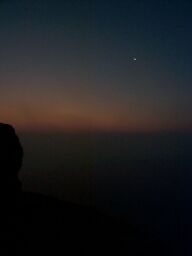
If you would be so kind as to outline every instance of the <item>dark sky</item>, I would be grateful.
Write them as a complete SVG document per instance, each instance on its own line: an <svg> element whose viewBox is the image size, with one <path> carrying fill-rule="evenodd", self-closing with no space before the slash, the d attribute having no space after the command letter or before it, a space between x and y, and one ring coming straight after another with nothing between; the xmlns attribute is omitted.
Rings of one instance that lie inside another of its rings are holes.
<svg viewBox="0 0 192 256"><path fill-rule="evenodd" d="M191 105L192 91L191 65L192 53L192 3L188 1L148 1L100 0L80 1L70 0L64 1L54 0L5 0L0 2L0 98L1 106L0 110L1 122L9 122L22 129L85 129L124 130L132 131L171 130L192 129Z"/></svg>

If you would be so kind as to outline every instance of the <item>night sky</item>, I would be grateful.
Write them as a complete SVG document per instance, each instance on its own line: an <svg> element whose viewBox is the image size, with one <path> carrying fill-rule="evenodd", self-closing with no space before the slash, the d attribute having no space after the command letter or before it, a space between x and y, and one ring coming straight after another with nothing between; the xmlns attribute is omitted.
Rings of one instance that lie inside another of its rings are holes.
<svg viewBox="0 0 192 256"><path fill-rule="evenodd" d="M0 2L0 121L10 123L23 130L52 130L56 129L67 130L148 131L177 130L190 130L192 126L191 104L192 88L191 68L192 50L192 3L188 1L154 1L92 0L88 1L78 0L55 1L49 0L5 0Z"/></svg>

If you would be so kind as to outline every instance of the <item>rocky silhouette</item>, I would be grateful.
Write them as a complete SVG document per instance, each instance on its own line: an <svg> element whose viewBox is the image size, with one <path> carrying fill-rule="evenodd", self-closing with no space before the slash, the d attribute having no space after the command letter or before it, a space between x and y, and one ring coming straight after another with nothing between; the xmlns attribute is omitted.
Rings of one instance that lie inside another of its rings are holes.
<svg viewBox="0 0 192 256"><path fill-rule="evenodd" d="M101 250L108 250L113 247L114 241L118 241L115 236L119 237L120 233L117 233L115 222L111 225L111 220L98 213L91 208L59 201L59 200L44 195L27 192L22 190L22 185L19 179L19 171L22 165L23 157L23 149L14 129L11 125L0 123L0 203L1 207L0 232L0 240L1 246L5 246L7 250L14 248L14 250L20 252L21 248L25 248L29 252L42 250L43 253L52 251L53 253L60 252L67 253L67 255L72 255L77 252L83 255L96 255L101 254ZM119 250L120 248L117 244L116 248Z"/></svg>

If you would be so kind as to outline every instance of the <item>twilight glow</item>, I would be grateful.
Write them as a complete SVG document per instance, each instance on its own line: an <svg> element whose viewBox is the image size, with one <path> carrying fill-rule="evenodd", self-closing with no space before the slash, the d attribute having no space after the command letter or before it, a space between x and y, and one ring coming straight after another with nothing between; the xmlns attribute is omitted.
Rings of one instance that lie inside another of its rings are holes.
<svg viewBox="0 0 192 256"><path fill-rule="evenodd" d="M1 105L0 112L1 122L9 122L22 129L41 129L86 130L149 131L174 130L191 130L192 126L191 109L191 52L192 38L188 32L191 27L192 19L189 10L191 4L174 4L175 11L170 11L172 4L143 4L139 1L129 4L124 1L86 1L80 4L76 1L57 1L53 5L52 1L9 1L0 2L0 22L1 26L0 55L0 99Z"/></svg>

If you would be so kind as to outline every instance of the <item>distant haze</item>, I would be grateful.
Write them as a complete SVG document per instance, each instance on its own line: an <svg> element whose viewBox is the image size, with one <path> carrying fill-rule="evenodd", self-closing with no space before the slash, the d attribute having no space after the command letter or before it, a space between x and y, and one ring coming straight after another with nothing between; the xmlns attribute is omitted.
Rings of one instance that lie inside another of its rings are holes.
<svg viewBox="0 0 192 256"><path fill-rule="evenodd" d="M18 132L24 149L24 161L20 176L25 190L29 190L51 195L70 201L87 204L93 204L97 203L106 207L115 207L116 198L119 202L118 208L126 204L127 197L134 201L136 197L146 196L150 198L167 193L167 197L171 193L178 195L182 189L186 190L190 188L191 180L192 156L191 158L192 142L192 138L191 134L175 133L131 133L52 133L29 133Z"/></svg>
<svg viewBox="0 0 192 256"><path fill-rule="evenodd" d="M87 134L53 133L34 133L28 132L23 133L19 133L20 139L24 149L24 160L22 169L20 173L20 178L23 184L23 189L50 195L55 196L68 201L72 201L85 204L90 204L92 197L92 191L93 163L93 145L91 141L91 137Z"/></svg>

